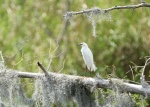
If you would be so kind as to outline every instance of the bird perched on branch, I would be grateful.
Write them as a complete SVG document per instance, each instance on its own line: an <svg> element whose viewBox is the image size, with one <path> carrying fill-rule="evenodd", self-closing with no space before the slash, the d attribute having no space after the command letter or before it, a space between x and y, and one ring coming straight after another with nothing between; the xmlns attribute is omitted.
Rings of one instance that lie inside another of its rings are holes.
<svg viewBox="0 0 150 107"><path fill-rule="evenodd" d="M92 72L92 71L96 71L97 68L94 63L93 55L87 44L84 42L80 43L81 47L82 45L81 51L83 58L87 68L88 68L88 70Z"/></svg>

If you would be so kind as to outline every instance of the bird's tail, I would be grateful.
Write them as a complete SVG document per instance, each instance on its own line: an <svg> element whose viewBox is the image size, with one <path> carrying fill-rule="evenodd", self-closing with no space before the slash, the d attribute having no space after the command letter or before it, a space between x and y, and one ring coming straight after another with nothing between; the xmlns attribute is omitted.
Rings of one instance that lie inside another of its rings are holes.
<svg viewBox="0 0 150 107"><path fill-rule="evenodd" d="M96 71L97 69L98 68L94 65L96 64L93 64L92 67L91 71Z"/></svg>

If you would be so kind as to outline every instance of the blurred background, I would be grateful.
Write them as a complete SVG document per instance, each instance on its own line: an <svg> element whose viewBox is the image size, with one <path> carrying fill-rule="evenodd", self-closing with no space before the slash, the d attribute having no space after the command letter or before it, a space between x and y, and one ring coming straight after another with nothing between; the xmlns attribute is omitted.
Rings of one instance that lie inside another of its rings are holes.
<svg viewBox="0 0 150 107"><path fill-rule="evenodd" d="M110 12L109 15L102 19L95 18L96 24L96 37L93 36L93 29L91 21L87 17L86 15L77 15L73 17L68 21L65 21L64 18L65 13L69 11L79 11L92 8L94 7L98 7L103 9L119 5L123 5L136 4L140 3L140 0L89 0L91 1L85 0L35 0L0 0L0 51L2 51L5 61L5 65L7 68L14 69L21 71L32 72L37 72L42 71L37 67L37 62L40 61L46 69L53 72L57 72L69 74L74 75L84 75L85 69L85 65L80 51L81 47L77 46L80 42L85 42L88 44L94 55L95 63L97 67L97 71L103 78L114 77L129 79L133 81L139 82L140 73L142 69L135 66L143 66L145 62L145 57L150 55L150 8L140 8L133 10L115 10ZM32 79L23 79L22 82L24 82L24 88L26 89L30 88L30 92L27 92L29 96L32 93L31 88ZM150 66L147 66L145 73L147 82L149 79L149 70ZM130 69L129 65L135 67L132 73ZM87 71L86 74L88 76L91 74ZM93 72L93 76L95 75Z"/></svg>

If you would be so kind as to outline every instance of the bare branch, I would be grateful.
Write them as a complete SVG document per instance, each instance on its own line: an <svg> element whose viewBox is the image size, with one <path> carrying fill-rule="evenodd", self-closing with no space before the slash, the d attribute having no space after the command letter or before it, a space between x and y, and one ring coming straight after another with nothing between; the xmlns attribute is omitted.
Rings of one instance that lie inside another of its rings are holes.
<svg viewBox="0 0 150 107"><path fill-rule="evenodd" d="M150 7L150 3L148 3L142 2L142 3L134 5L118 6L115 6L110 8L104 9L98 8L94 8L81 11L77 12L68 12L63 16L67 16L70 15L68 16L72 15L71 16L75 15L88 13L92 12L96 13L94 12L105 12L105 13L113 10L124 9L134 9L144 7Z"/></svg>
<svg viewBox="0 0 150 107"><path fill-rule="evenodd" d="M141 3L136 5L132 5L120 6L116 6L106 9L103 10L106 11L106 12L118 9L134 9L142 7L150 7L150 3Z"/></svg>

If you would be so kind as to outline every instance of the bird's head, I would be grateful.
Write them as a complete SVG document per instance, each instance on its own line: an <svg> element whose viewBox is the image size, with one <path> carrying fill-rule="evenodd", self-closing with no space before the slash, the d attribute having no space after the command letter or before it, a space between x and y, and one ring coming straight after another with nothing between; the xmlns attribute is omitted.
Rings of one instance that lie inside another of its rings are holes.
<svg viewBox="0 0 150 107"><path fill-rule="evenodd" d="M84 42L83 42L79 44L83 47L88 47L88 45Z"/></svg>

